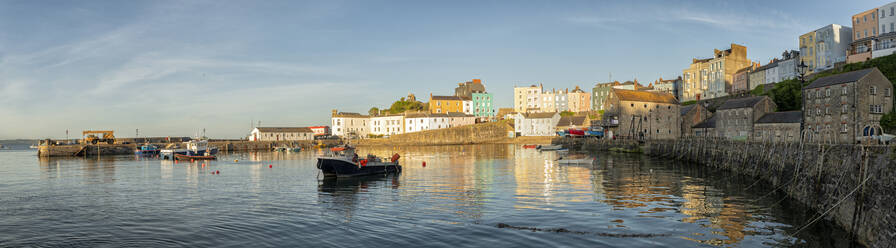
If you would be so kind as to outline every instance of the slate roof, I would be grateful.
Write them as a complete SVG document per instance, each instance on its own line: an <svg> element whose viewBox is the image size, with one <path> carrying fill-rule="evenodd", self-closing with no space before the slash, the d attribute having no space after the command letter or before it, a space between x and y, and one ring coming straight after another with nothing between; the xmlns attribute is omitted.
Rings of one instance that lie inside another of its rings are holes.
<svg viewBox="0 0 896 248"><path fill-rule="evenodd" d="M438 96L434 95L432 96L431 96L430 100L452 100L461 101L465 100L461 97L457 96Z"/></svg>
<svg viewBox="0 0 896 248"><path fill-rule="evenodd" d="M717 115L714 115L709 118L691 127L694 128L715 128L716 126L716 120Z"/></svg>
<svg viewBox="0 0 896 248"><path fill-rule="evenodd" d="M335 114L333 114L333 117L350 117L361 118L365 118L369 116L362 115L358 113L348 112L339 112Z"/></svg>
<svg viewBox="0 0 896 248"><path fill-rule="evenodd" d="M802 119L802 111L787 111L785 112L774 112L768 113L762 116L756 123L800 123Z"/></svg>
<svg viewBox="0 0 896 248"><path fill-rule="evenodd" d="M586 126L586 116L564 116L566 117L561 117L557 125L558 126Z"/></svg>
<svg viewBox="0 0 896 248"><path fill-rule="evenodd" d="M448 115L446 116L451 117L474 117L474 115L470 115L460 112L450 112L446 114Z"/></svg>
<svg viewBox="0 0 896 248"><path fill-rule="evenodd" d="M620 101L629 101L646 102L663 103L678 104L678 102L672 94L661 92L655 92L641 91L618 89L613 89L614 93Z"/></svg>
<svg viewBox="0 0 896 248"><path fill-rule="evenodd" d="M522 114L525 118L530 119L550 118L551 118L557 113L555 112L539 112L537 113L524 113Z"/></svg>
<svg viewBox="0 0 896 248"><path fill-rule="evenodd" d="M756 96L754 97L741 98L735 99L731 99L724 102L721 106L716 109L718 110L744 108L753 107L762 100L768 97L764 96Z"/></svg>
<svg viewBox="0 0 896 248"><path fill-rule="evenodd" d="M828 86L857 81L869 74L873 71L878 69L875 67L861 70L843 73L838 74L824 77L817 79L803 89L809 89L823 87Z"/></svg>
<svg viewBox="0 0 896 248"><path fill-rule="evenodd" d="M310 128L306 127L257 127L260 133L261 132L274 132L293 133L309 133L313 132Z"/></svg>
<svg viewBox="0 0 896 248"><path fill-rule="evenodd" d="M682 115L682 116L686 114L692 109L696 106L697 106L697 103L686 106L682 106L680 110L680 115Z"/></svg>
<svg viewBox="0 0 896 248"><path fill-rule="evenodd" d="M447 114L439 113L419 112L415 112L417 113L407 113L405 116L405 118L417 118L436 117L448 117L448 115Z"/></svg>

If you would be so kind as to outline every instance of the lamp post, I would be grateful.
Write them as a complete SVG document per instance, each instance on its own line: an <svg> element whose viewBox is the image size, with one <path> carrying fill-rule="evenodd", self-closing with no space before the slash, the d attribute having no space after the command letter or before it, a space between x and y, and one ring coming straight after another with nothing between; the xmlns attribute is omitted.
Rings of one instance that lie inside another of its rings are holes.
<svg viewBox="0 0 896 248"><path fill-rule="evenodd" d="M803 92L804 94L803 88L805 85L805 75L808 67L802 60L797 66L797 71L799 75L800 86L800 90L802 94ZM800 130L805 130L805 118L800 118ZM803 112L803 116L805 117L805 104L801 104L801 109ZM801 101L805 102L805 96L801 95ZM804 134L809 134L805 132L804 132L800 132ZM801 141L802 143L802 138Z"/></svg>

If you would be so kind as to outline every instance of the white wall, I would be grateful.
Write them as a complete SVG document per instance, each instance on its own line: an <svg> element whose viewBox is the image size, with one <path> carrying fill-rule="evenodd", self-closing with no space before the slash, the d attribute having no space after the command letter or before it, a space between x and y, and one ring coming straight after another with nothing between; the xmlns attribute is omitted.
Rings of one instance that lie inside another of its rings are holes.
<svg viewBox="0 0 896 248"><path fill-rule="evenodd" d="M395 116L383 116L371 117L369 122L370 124L369 133L375 135L392 135L404 133L403 123L404 119L404 116L399 115Z"/></svg>
<svg viewBox="0 0 896 248"><path fill-rule="evenodd" d="M559 114L555 113L552 118L536 118L530 119L519 113L514 117L515 126L514 126L515 132L519 133L521 137L522 136L554 136L555 134L554 130L555 130L560 118Z"/></svg>

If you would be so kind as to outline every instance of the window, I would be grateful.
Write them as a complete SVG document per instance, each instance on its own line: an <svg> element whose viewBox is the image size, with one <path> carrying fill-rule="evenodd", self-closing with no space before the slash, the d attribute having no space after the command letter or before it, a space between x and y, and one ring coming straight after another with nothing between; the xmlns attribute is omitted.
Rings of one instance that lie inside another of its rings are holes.
<svg viewBox="0 0 896 248"><path fill-rule="evenodd" d="M848 125L845 123L844 122L841 126L841 133L845 133L848 132Z"/></svg>
<svg viewBox="0 0 896 248"><path fill-rule="evenodd" d="M847 85L846 87L845 84L842 88L842 93L840 94L845 95L846 95L848 91Z"/></svg>
<svg viewBox="0 0 896 248"><path fill-rule="evenodd" d="M892 89L889 88L885 89L885 94L883 94L887 97L891 96L891 90Z"/></svg>
<svg viewBox="0 0 896 248"><path fill-rule="evenodd" d="M876 95L876 88L875 86L871 86L870 89L870 95Z"/></svg>
<svg viewBox="0 0 896 248"><path fill-rule="evenodd" d="M863 21L867 22L867 15L863 17Z"/></svg>
<svg viewBox="0 0 896 248"><path fill-rule="evenodd" d="M830 97L831 93L831 92L830 88L826 88L825 91L825 95L826 97Z"/></svg>
<svg viewBox="0 0 896 248"><path fill-rule="evenodd" d="M821 96L821 91L817 89L816 90L816 98L820 98Z"/></svg>
<svg viewBox="0 0 896 248"><path fill-rule="evenodd" d="M841 113L847 113L848 111L848 107L850 106L846 105L842 105Z"/></svg>
<svg viewBox="0 0 896 248"><path fill-rule="evenodd" d="M826 115L830 115L830 108L828 107L825 108L825 113Z"/></svg>

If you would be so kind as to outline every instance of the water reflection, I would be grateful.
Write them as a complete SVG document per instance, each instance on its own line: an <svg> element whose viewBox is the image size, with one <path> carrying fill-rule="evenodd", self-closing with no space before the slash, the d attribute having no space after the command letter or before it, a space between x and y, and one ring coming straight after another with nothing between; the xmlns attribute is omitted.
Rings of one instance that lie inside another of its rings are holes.
<svg viewBox="0 0 896 248"><path fill-rule="evenodd" d="M315 164L323 149L289 152L222 153L219 161L184 162L127 156L92 158L39 158L39 167L14 168L0 163L0 172L14 172L16 177L5 184L4 192L33 194L27 197L0 199L0 206L41 206L49 199L66 209L94 209L106 212L118 224L134 214L178 215L178 221L156 223L191 231L222 222L198 224L199 220L214 220L219 215L230 226L211 230L225 236L252 240L242 230L290 230L285 239L306 240L307 235L318 237L350 236L367 243L382 244L382 237L368 236L355 230L389 229L396 240L424 240L464 246L586 246L595 244L626 247L657 246L685 247L700 244L723 246L785 246L790 245L829 246L844 236L839 229L822 228L804 231L797 239L786 235L813 216L797 217L804 209L778 206L781 197L775 196L753 203L754 199L770 190L757 186L748 192L743 189L754 182L704 167L636 155L611 153L571 154L598 157L594 164L557 164L556 159L567 154L523 148L518 145L471 145L465 146L391 147L359 147L358 153L387 157L398 152L404 172L400 174L357 178L320 179ZM560 228L606 234L661 234L657 235L634 235L626 237L524 232L517 230L496 230L495 223L542 228ZM49 214L41 223L29 223L36 228L53 230L65 216ZM22 208L15 219L0 217L0 222L26 220L31 213ZM77 223L96 223L93 212L71 220ZM277 228L284 218L308 228ZM59 196L68 196L85 204L69 207L71 201ZM99 233L110 232L95 226L88 226L86 230ZM294 246L316 246L299 240ZM140 202L141 208L131 208L131 201ZM18 232L16 236L27 236L37 232ZM171 233L159 232L150 235L163 237ZM214 170L221 170L222 175L210 175ZM87 205L101 201L104 206ZM65 228L54 233L72 232ZM23 161L35 161L32 155Z"/></svg>

